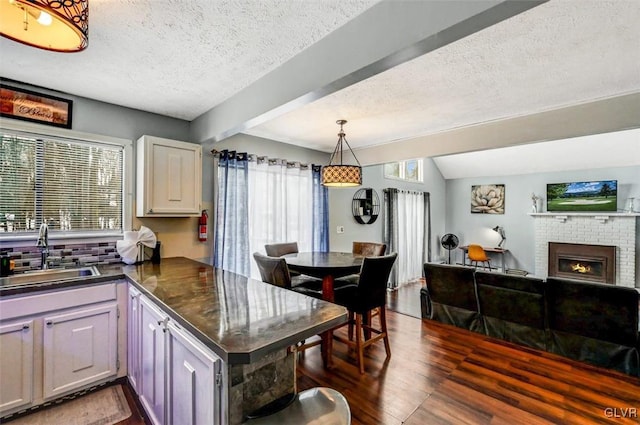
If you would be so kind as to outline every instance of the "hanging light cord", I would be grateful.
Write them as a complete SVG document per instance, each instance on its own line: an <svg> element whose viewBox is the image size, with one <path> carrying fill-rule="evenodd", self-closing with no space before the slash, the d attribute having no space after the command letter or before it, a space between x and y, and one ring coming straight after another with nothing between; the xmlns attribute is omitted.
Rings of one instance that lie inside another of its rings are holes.
<svg viewBox="0 0 640 425"><path fill-rule="evenodd" d="M340 165L343 165L343 155L344 151L343 146L343 142L346 143L348 148L358 165L358 166L362 166L361 165L358 160L348 142L346 138L346 135L343 130L343 125L348 121L344 120L338 120L337 122L340 126L340 131L338 134L339 140L330 158L329 165L333 164L334 159L339 151L340 157Z"/></svg>

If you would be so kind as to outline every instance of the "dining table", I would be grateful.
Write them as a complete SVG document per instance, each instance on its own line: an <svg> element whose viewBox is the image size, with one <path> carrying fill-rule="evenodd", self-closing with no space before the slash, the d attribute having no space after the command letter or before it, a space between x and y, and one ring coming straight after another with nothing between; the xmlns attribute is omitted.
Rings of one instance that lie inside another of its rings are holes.
<svg viewBox="0 0 640 425"><path fill-rule="evenodd" d="M364 256L347 252L300 252L296 253L287 254L283 256L289 269L310 276L322 279L322 299L333 303L334 300L334 279L357 273L359 273ZM333 335L332 331L326 331L320 335L322 340L321 349L323 362L326 367L331 366L331 360L329 357L330 348L332 343Z"/></svg>

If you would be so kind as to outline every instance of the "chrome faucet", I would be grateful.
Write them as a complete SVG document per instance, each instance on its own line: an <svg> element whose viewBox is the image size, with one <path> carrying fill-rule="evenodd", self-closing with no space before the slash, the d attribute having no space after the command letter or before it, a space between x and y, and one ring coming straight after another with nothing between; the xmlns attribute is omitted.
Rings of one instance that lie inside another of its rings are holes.
<svg viewBox="0 0 640 425"><path fill-rule="evenodd" d="M48 245L48 226L45 220L40 227L37 241L36 246L41 248L41 269L44 270L48 269L47 260L49 252Z"/></svg>

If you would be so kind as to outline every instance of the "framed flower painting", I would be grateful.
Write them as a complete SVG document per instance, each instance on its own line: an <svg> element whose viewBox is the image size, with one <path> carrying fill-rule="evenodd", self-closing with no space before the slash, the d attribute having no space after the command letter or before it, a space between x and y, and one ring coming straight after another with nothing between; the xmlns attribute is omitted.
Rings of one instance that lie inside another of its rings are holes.
<svg viewBox="0 0 640 425"><path fill-rule="evenodd" d="M471 213L486 214L504 214L505 202L505 185L501 184L494 184L492 185L472 185L471 196Z"/></svg>

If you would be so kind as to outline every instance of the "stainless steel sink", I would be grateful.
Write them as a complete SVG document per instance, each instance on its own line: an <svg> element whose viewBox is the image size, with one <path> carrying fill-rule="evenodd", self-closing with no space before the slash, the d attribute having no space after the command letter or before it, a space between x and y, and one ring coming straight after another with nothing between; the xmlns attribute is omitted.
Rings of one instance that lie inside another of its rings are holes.
<svg viewBox="0 0 640 425"><path fill-rule="evenodd" d="M6 277L0 278L0 286L4 287L9 286L37 284L40 283L66 281L100 275L100 273L94 265L90 267L86 267L67 269L53 269L38 271L27 272Z"/></svg>

